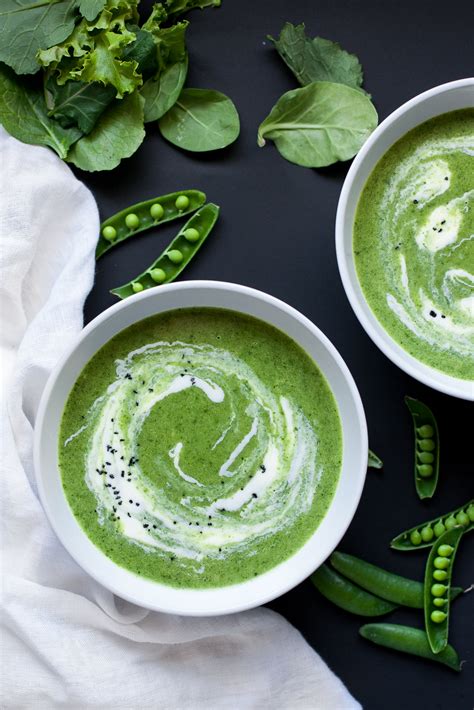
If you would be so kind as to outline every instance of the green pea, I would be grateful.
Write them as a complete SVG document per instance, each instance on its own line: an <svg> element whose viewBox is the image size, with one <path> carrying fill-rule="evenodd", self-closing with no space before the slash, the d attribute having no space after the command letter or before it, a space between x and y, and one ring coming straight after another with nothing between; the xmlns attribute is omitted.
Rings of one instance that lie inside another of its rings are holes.
<svg viewBox="0 0 474 710"><path fill-rule="evenodd" d="M447 544L441 544L437 550L437 554L442 557L450 557L452 554L454 549L451 545Z"/></svg>
<svg viewBox="0 0 474 710"><path fill-rule="evenodd" d="M422 539L420 533L416 530L415 530L411 532L410 536L410 540L413 545L418 545L421 543Z"/></svg>
<svg viewBox="0 0 474 710"><path fill-rule="evenodd" d="M428 542L432 540L434 535L433 530L430 526L426 526L422 528L421 533L422 540L425 542Z"/></svg>
<svg viewBox="0 0 474 710"><path fill-rule="evenodd" d="M189 199L188 197L184 195L179 195L176 200L175 205L178 210L186 210L189 205Z"/></svg>
<svg viewBox="0 0 474 710"><path fill-rule="evenodd" d="M442 521L438 521L434 526L434 533L436 538L440 537L446 530L446 529Z"/></svg>
<svg viewBox="0 0 474 710"><path fill-rule="evenodd" d="M467 526L469 523L469 518L467 514L463 511L461 511L455 516L458 524L462 526Z"/></svg>
<svg viewBox="0 0 474 710"><path fill-rule="evenodd" d="M447 618L447 614L445 612L438 610L436 610L432 612L430 616L431 620L435 623L442 623Z"/></svg>
<svg viewBox="0 0 474 710"><path fill-rule="evenodd" d="M144 288L142 284L138 282L134 282L132 285L132 289L134 293L138 293L142 291L143 291Z"/></svg>
<svg viewBox="0 0 474 710"><path fill-rule="evenodd" d="M435 568L438 569L444 570L448 568L450 563L450 561L445 557L436 557L433 563Z"/></svg>
<svg viewBox="0 0 474 710"><path fill-rule="evenodd" d="M450 515L445 521L445 526L447 530L449 530L455 527L456 527L457 523L456 518L452 515Z"/></svg>
<svg viewBox="0 0 474 710"><path fill-rule="evenodd" d="M444 598L441 598L437 597L432 600L433 605L434 605L439 608L440 607L442 607L446 605L448 600Z"/></svg>
<svg viewBox="0 0 474 710"><path fill-rule="evenodd" d="M431 592L432 596L437 597L441 597L447 592L448 588L448 587L442 584L441 584L435 583L437 584L433 584L431 588Z"/></svg>
<svg viewBox="0 0 474 710"><path fill-rule="evenodd" d="M426 452L430 452L434 450L436 445L435 446L435 442L431 439L426 438L418 440L418 445L421 450Z"/></svg>
<svg viewBox="0 0 474 710"><path fill-rule="evenodd" d="M114 241L117 235L116 229L113 226L109 225L104 227L102 231L102 235L106 240L110 241Z"/></svg>
<svg viewBox="0 0 474 710"><path fill-rule="evenodd" d="M474 504L470 504L467 510L467 514L471 522L474 522Z"/></svg>
<svg viewBox="0 0 474 710"><path fill-rule="evenodd" d="M426 478L432 476L433 472L433 466L432 466L428 464L423 464L421 465L417 465L417 471L420 476L424 478Z"/></svg>
<svg viewBox="0 0 474 710"><path fill-rule="evenodd" d="M433 578L437 581L442 582L446 580L448 578L448 574L446 570L435 569L433 572Z"/></svg>
<svg viewBox="0 0 474 710"><path fill-rule="evenodd" d="M434 430L432 426L427 424L425 424L418 428L417 431L420 436L426 438L430 438L434 436Z"/></svg>
<svg viewBox="0 0 474 710"><path fill-rule="evenodd" d="M419 461L424 464L430 464L434 462L434 456L432 453L423 451L424 452L419 452L417 453Z"/></svg>
<svg viewBox="0 0 474 710"><path fill-rule="evenodd" d="M125 218L125 223L127 227L131 229L135 229L139 226L140 222L140 221L137 215L133 213L129 213Z"/></svg>
<svg viewBox="0 0 474 710"><path fill-rule="evenodd" d="M166 278L166 274L164 270L160 268L155 268L150 271L150 275L153 280L157 283L162 283L164 282Z"/></svg>
<svg viewBox="0 0 474 710"><path fill-rule="evenodd" d="M167 253L168 258L173 262L171 263L177 264L181 263L184 257L181 251L177 249L173 249L168 252Z"/></svg>
<svg viewBox="0 0 474 710"><path fill-rule="evenodd" d="M154 203L150 208L150 214L153 219L158 220L162 218L164 214L164 209L160 203Z"/></svg>
<svg viewBox="0 0 474 710"><path fill-rule="evenodd" d="M183 233L183 235L187 241L191 242L195 242L199 240L200 236L199 232L197 229L193 228L187 228Z"/></svg>

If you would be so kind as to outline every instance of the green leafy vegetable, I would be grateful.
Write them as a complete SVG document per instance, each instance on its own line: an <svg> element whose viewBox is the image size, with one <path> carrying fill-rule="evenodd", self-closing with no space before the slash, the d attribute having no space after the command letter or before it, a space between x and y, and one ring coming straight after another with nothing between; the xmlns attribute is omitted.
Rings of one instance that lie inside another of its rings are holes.
<svg viewBox="0 0 474 710"><path fill-rule="evenodd" d="M57 0L53 2L49 0L2 0L0 7L0 60L12 68L18 74L32 74L40 70L35 57L38 50L48 48L65 40L73 30L76 0Z"/></svg>
<svg viewBox="0 0 474 710"><path fill-rule="evenodd" d="M179 96L184 85L187 73L188 65L187 56L183 61L177 62L164 69L157 79L148 79L144 84L140 91L141 94L145 100L144 114L145 122L148 122L160 119L175 103Z"/></svg>
<svg viewBox="0 0 474 710"><path fill-rule="evenodd" d="M143 108L144 100L137 92L119 101L114 101L104 113L100 121L89 135L82 138L73 146L67 157L68 161L73 163L78 167L87 171L110 170L116 167L122 159L131 156L137 149L146 135L143 126Z"/></svg>
<svg viewBox="0 0 474 710"><path fill-rule="evenodd" d="M213 150L223 148L233 142L238 136L240 129L239 117L233 102L223 94L217 91L202 89L184 89L175 104L159 121L159 127L163 136L172 143L183 149L197 152Z"/></svg>
<svg viewBox="0 0 474 710"><path fill-rule="evenodd" d="M90 21L94 20L99 13L105 6L106 0L79 0L79 10L83 17Z"/></svg>
<svg viewBox="0 0 474 710"><path fill-rule="evenodd" d="M47 145L82 169L91 171L113 169L123 158L132 155L144 138L144 121L163 120L163 133L173 142L189 150L206 150L222 147L235 139L239 129L239 120L232 102L221 94L210 91L183 92L188 66L186 42L187 20L176 20L177 16L194 8L218 7L221 0L163 0L154 4L147 20L141 24L138 12L139 0L0 0L0 100L0 120L10 133L25 142ZM27 83L19 80L2 62L12 68L16 74L42 72L41 80Z"/></svg>
<svg viewBox="0 0 474 710"><path fill-rule="evenodd" d="M128 61L132 60L137 62L139 72L143 75L151 75L156 73L158 69L157 52L156 44L153 35L149 32L134 26L129 26L129 28L135 35L135 40L130 44L124 47L122 54L122 58Z"/></svg>
<svg viewBox="0 0 474 710"><path fill-rule="evenodd" d="M76 81L69 81L61 87L50 76L45 85L45 96L49 115L53 117L65 128L75 124L83 134L88 134L93 128L99 117L115 97L115 88L97 83L88 84Z"/></svg>
<svg viewBox="0 0 474 710"><path fill-rule="evenodd" d="M142 76L137 72L138 62L133 60L127 61L122 58L123 48L135 41L136 35L127 28L126 22L137 20L136 0L107 0L106 5L98 17L92 23L83 18L68 38L61 43L47 49L39 51L37 57L39 63L49 69L49 73L54 73L57 82L60 86L69 80L80 80L88 83L97 82L115 87L117 98L121 98L127 93L131 93L142 84Z"/></svg>
<svg viewBox="0 0 474 710"><path fill-rule="evenodd" d="M363 80L363 72L358 58L341 48L339 44L330 40L319 37L312 39L306 35L304 23L295 26L290 23L285 23L278 39L268 37L274 44L279 54L302 86L319 81L327 81L345 84L354 88L361 88Z"/></svg>
<svg viewBox="0 0 474 710"><path fill-rule="evenodd" d="M165 7L169 16L176 16L197 8L203 9L207 7L219 7L221 4L221 0L164 0Z"/></svg>
<svg viewBox="0 0 474 710"><path fill-rule="evenodd" d="M281 155L289 161L305 167L321 167L352 158L359 150L378 122L377 112L368 97L361 92L342 84L327 82L315 82L307 86L285 93L275 105L258 130L258 146L263 147L268 139L273 140Z"/></svg>
<svg viewBox="0 0 474 710"><path fill-rule="evenodd" d="M25 143L47 146L53 149L61 158L65 158L71 145L81 137L81 131L76 128L64 128L56 121L48 116L47 109L42 92L28 87L18 82L11 71L6 68L0 68L0 122L11 135Z"/></svg>

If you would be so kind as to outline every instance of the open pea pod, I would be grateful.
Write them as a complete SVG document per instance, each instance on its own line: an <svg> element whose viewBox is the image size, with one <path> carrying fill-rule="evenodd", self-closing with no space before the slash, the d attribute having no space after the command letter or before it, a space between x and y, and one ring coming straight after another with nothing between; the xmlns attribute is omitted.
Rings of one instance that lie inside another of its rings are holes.
<svg viewBox="0 0 474 710"><path fill-rule="evenodd" d="M433 653L438 654L446 648L448 640L452 570L455 556L463 531L460 526L447 531L436 541L431 550L426 564L424 590L424 608L425 626L428 640Z"/></svg>
<svg viewBox="0 0 474 710"><path fill-rule="evenodd" d="M461 526L464 533L474 529L474 498L456 509L425 522L419 524L401 533L391 541L390 546L394 549L401 551L410 551L422 548L431 547L447 530L451 530L457 526Z"/></svg>
<svg viewBox="0 0 474 710"><path fill-rule="evenodd" d="M164 223L169 222L196 211L206 202L206 193L193 189L170 193L132 205L110 217L102 223L100 235L96 250L96 259L98 259L115 245L141 232Z"/></svg>
<svg viewBox="0 0 474 710"><path fill-rule="evenodd" d="M213 203L209 203L193 214L169 245L150 266L147 270L128 283L111 290L113 294L123 299L134 294L161 284L172 282L182 271L201 247L214 226L219 214L219 207Z"/></svg>
<svg viewBox="0 0 474 710"><path fill-rule="evenodd" d="M431 498L436 490L439 472L439 452L440 446L437 422L431 410L423 403L410 397L405 397L405 402L412 416L415 434L415 451L414 470L416 490L420 499Z"/></svg>

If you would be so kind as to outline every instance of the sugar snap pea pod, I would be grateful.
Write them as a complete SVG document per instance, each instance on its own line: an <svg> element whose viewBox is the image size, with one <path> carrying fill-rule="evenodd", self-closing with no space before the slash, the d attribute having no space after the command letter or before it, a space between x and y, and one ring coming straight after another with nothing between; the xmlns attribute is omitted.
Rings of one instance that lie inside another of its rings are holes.
<svg viewBox="0 0 474 710"><path fill-rule="evenodd" d="M461 526L464 532L467 532L474 529L474 498L462 506L454 510L413 527L401 533L391 541L390 546L394 549L402 551L410 551L422 548L431 547L447 529L452 529L456 526Z"/></svg>
<svg viewBox="0 0 474 710"><path fill-rule="evenodd" d="M368 468L382 469L383 467L383 463L381 459L371 450L369 448L368 457Z"/></svg>
<svg viewBox="0 0 474 710"><path fill-rule="evenodd" d="M367 591L393 603L413 608L423 609L424 605L424 584L420 582L403 577L387 571L354 556L334 551L330 558L331 563L338 572ZM463 590L459 588L452 588L451 598L458 596Z"/></svg>
<svg viewBox="0 0 474 710"><path fill-rule="evenodd" d="M380 616L388 613L398 607L393 604L364 590L340 575L324 563L311 577L311 581L321 594L335 605L354 614L365 616Z"/></svg>
<svg viewBox="0 0 474 710"><path fill-rule="evenodd" d="M115 245L143 231L164 223L169 222L196 211L206 202L206 194L196 189L189 189L171 193L132 205L110 217L102 223L99 239L96 250L96 260Z"/></svg>
<svg viewBox="0 0 474 710"><path fill-rule="evenodd" d="M428 557L425 573L425 601L424 605L425 627L429 643L433 653L438 654L447 646L448 638L450 607L449 593L451 587L452 569L455 556L463 531L461 527L457 527L445 532L436 542L433 546Z"/></svg>
<svg viewBox="0 0 474 710"><path fill-rule="evenodd" d="M360 635L364 638L378 645L395 650L421 657L441 663L456 671L461 671L461 664L457 653L452 646L447 645L442 652L435 654L432 651L425 632L416 628L396 624L384 623L373 623L362 626L359 630Z"/></svg>
<svg viewBox="0 0 474 710"><path fill-rule="evenodd" d="M436 490L439 472L439 453L440 445L438 428L436 420L430 409L423 403L410 397L405 397L405 402L413 418L415 437L415 451L414 470L416 490L420 499L431 498Z"/></svg>
<svg viewBox="0 0 474 710"><path fill-rule="evenodd" d="M151 265L147 270L128 283L111 290L112 293L123 299L131 295L164 283L170 283L176 278L190 261L199 249L211 231L218 217L219 207L212 203L208 203L192 215L169 245Z"/></svg>

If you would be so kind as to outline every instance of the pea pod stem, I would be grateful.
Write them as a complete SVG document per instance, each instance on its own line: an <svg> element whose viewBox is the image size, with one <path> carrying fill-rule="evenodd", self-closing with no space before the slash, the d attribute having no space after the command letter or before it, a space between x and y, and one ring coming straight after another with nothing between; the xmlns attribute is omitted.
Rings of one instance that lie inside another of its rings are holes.
<svg viewBox="0 0 474 710"><path fill-rule="evenodd" d="M435 417L427 405L413 398L406 396L405 402L412 416L414 428L415 438L414 473L416 490L420 499L431 498L436 490L439 474L439 458L440 444L438 427Z"/></svg>
<svg viewBox="0 0 474 710"><path fill-rule="evenodd" d="M335 552L330 556L330 562L337 571L359 586L375 595L395 604L420 609L424 608L424 584L392 573L351 555ZM458 596L463 590L459 588L452 588L452 597Z"/></svg>
<svg viewBox="0 0 474 710"><path fill-rule="evenodd" d="M319 569L315 571L311 577L311 581L321 594L335 605L349 612L362 616L380 616L388 613L395 609L397 606L364 590L339 574L324 563Z"/></svg>
<svg viewBox="0 0 474 710"><path fill-rule="evenodd" d="M401 551L410 551L427 547L431 547L436 541L446 530L446 520L454 521L454 525L460 525L463 529L464 533L474 529L474 498L458 508L442 515L408 529L398 535L391 541L390 546L394 549ZM423 540L420 532L424 529L433 529L433 537L429 540ZM417 540L415 544L412 540ZM465 522L462 525L460 521Z"/></svg>
<svg viewBox="0 0 474 710"><path fill-rule="evenodd" d="M383 462L373 451L369 449L368 456L368 468L381 469L383 468Z"/></svg>
<svg viewBox="0 0 474 710"><path fill-rule="evenodd" d="M217 220L219 213L219 207L212 203L208 203L193 214L168 246L148 268L148 269L131 281L119 287L112 289L111 293L123 299L136 293L154 287L160 284L172 282L183 270L200 248L212 230ZM199 240L194 239L194 231L192 242L185 237L188 230L195 230L199 233Z"/></svg>
<svg viewBox="0 0 474 710"><path fill-rule="evenodd" d="M433 653L438 654L446 648L448 641L450 606L450 594L453 563L463 531L460 526L447 531L436 541L431 550L426 564L424 589L425 589L424 607L425 627L428 640ZM442 585L437 584L436 572L442 572ZM441 596L437 594L437 587L444 587L444 592ZM447 566L440 562L448 561L447 569L442 569ZM440 605L436 602L445 602Z"/></svg>
<svg viewBox="0 0 474 710"><path fill-rule="evenodd" d="M440 653L436 654L432 651L425 632L416 628L401 625L385 623L375 623L362 626L359 631L360 635L364 638L372 642L381 646L438 662L458 672L461 670L461 664L457 653L452 646L447 645Z"/></svg>
<svg viewBox="0 0 474 710"><path fill-rule="evenodd" d="M115 245L143 231L174 220L194 212L205 204L206 196L204 192L193 189L188 189L167 194L132 205L106 219L101 226L100 235L96 250L96 259L98 259ZM112 238L107 239L104 235L104 229L106 234L110 231ZM179 198L185 198L180 205Z"/></svg>

